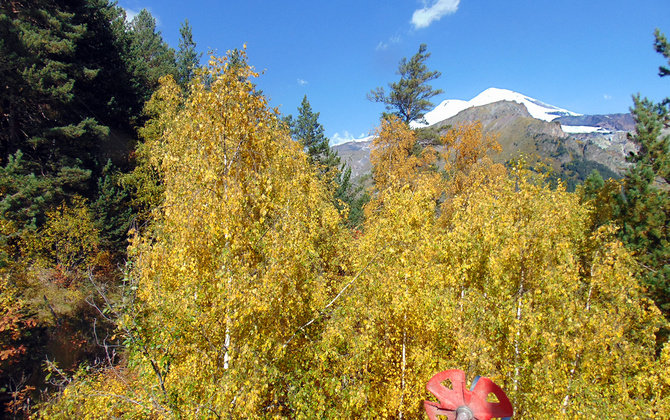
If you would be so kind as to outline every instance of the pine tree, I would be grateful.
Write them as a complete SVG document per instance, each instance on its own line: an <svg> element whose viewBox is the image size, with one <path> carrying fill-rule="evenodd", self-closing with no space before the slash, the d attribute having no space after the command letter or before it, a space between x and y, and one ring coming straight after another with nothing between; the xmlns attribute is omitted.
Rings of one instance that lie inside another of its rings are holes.
<svg viewBox="0 0 670 420"><path fill-rule="evenodd" d="M128 55L129 66L134 76L135 89L139 92L144 104L158 87L160 78L168 74L175 75L177 71L175 59L175 51L162 39L161 32L156 30L156 19L144 8L128 25L130 40Z"/></svg>
<svg viewBox="0 0 670 420"><path fill-rule="evenodd" d="M11 217L23 227L35 228L44 221L44 210L77 195L96 201L96 178L101 175L105 162L110 158L118 165L128 164L129 144L135 136L134 124L139 122L143 104L148 92L137 87L154 75L146 73L152 66L141 69L130 65L147 59L137 56L142 52L140 19L127 31L123 9L105 0L81 0L66 2L40 0L17 7L15 3L0 2L0 32L5 42L0 43L0 77L5 80L0 91L0 163L6 166L1 172L3 195L0 201L4 217ZM145 25L155 38L153 18L143 13Z"/></svg>
<svg viewBox="0 0 670 420"><path fill-rule="evenodd" d="M659 75L662 77L670 75L670 45L665 34L661 33L659 29L655 29L655 42L654 46L656 51L664 56L668 61L669 66L659 66Z"/></svg>
<svg viewBox="0 0 670 420"><path fill-rule="evenodd" d="M57 149L67 145L63 142L57 141L57 137L74 137L70 123L82 122L78 115L68 116L62 108L74 106L76 99L73 93L77 69L73 62L77 45L85 33L85 26L74 22L74 15L52 1L44 0L36 2L29 7L16 8L4 1L0 6L4 42L0 44L0 54L5 62L2 68L3 89L0 99L2 114L2 164L6 163L9 156L20 149L40 166L41 172L52 172L57 166L55 157L61 155ZM95 129L94 124L89 124L85 129ZM80 131L76 133L77 138L85 134Z"/></svg>
<svg viewBox="0 0 670 420"><path fill-rule="evenodd" d="M196 43L193 41L192 28L189 23L188 18L180 25L180 33L181 37L179 43L179 49L176 54L177 76L177 83L184 89L192 79L195 71L198 67L202 53L196 53Z"/></svg>
<svg viewBox="0 0 670 420"><path fill-rule="evenodd" d="M435 105L429 99L444 92L440 89L434 89L427 83L440 77L441 73L437 71L429 71L425 61L431 56L427 51L427 44L421 44L418 52L408 61L405 57L400 61L397 73L401 76L399 82L388 83L389 89L388 95L383 87L378 87L366 95L369 101L386 103L386 109L406 123L413 121L421 121L425 113Z"/></svg>
<svg viewBox="0 0 670 420"><path fill-rule="evenodd" d="M128 34L125 31L125 13L123 9L105 0L79 0L69 2L76 22L86 26L86 31L81 40L77 43L74 60L79 72L86 77L79 76L74 86L73 91L77 98L75 102L79 114L95 118L102 124L110 128L110 134L105 140L104 152L118 162L125 158L124 154L129 150L130 138L135 137L134 121L141 112L143 104L140 97L132 88L132 75L124 59ZM103 157L97 162L100 170L107 158Z"/></svg>
<svg viewBox="0 0 670 420"><path fill-rule="evenodd" d="M642 277L649 287L649 292L666 316L670 315L670 233L668 229L670 221L670 136L662 132L670 126L670 98L658 104L637 95L634 99L633 115L636 122L636 132L629 137L638 145L639 149L636 153L631 153L629 160L633 164L625 174L623 192L620 196L621 207L620 222L622 226L621 238L634 253L641 268ZM665 36L657 30L655 34L655 49L670 61L670 47ZM668 68L660 66L660 77L670 75Z"/></svg>
<svg viewBox="0 0 670 420"><path fill-rule="evenodd" d="M0 92L0 154L3 167L0 176L2 217L17 223L19 230L35 228L44 221L44 212L49 208L74 195L90 195L93 191L90 180L98 166L110 128L98 119L99 104L110 99L98 91L97 99L85 89L95 85L94 79L100 74L101 61L90 57L84 59L79 50L89 51L96 35L88 30L88 26L95 27L94 22L82 21L96 14L85 10L90 4L76 2L64 4L48 0L40 0L20 8L6 2L0 3L0 27L7 42L0 43L0 53L2 57L1 76L6 82Z"/></svg>
<svg viewBox="0 0 670 420"><path fill-rule="evenodd" d="M336 152L332 151L329 145L329 140L324 134L324 126L318 122L320 113L313 111L310 103L305 95L298 110L300 115L294 121L290 114L285 120L290 128L292 138L300 143L309 156L312 162L320 166L322 172L326 173L339 166L340 160Z"/></svg>
<svg viewBox="0 0 670 420"><path fill-rule="evenodd" d="M96 201L92 203L91 207L101 235L102 245L118 253L124 253L127 246L127 236L133 217L127 190L122 187L119 182L120 174L114 172L114 166L109 159L97 181L98 190Z"/></svg>
<svg viewBox="0 0 670 420"><path fill-rule="evenodd" d="M290 115L284 118L293 139L301 144L308 155L313 164L317 165L320 175L328 182L334 183L336 187L333 197L336 205L341 211L344 207L340 203L345 203L349 210L347 221L347 225L351 227L357 226L362 222L363 214L362 208L368 199L367 195L362 194L362 187L355 185L351 182L351 168L342 162L337 153L330 148L328 139L324 134L324 128L318 121L320 113L313 111L310 103L305 95L299 108L299 115L296 120Z"/></svg>

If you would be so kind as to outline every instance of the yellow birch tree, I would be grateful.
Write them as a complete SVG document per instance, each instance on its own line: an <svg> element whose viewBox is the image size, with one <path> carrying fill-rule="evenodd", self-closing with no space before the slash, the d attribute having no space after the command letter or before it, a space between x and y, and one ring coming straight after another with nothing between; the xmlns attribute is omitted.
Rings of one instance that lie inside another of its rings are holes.
<svg viewBox="0 0 670 420"><path fill-rule="evenodd" d="M137 290L118 322L127 344L126 367L113 369L91 381L89 377L67 389L64 398L45 418L108 418L112 416L166 418L272 417L289 415L292 378L304 359L310 355L309 344L318 322L307 333L295 333L315 315L340 280L339 273L347 268L345 243L339 213L299 145L293 141L263 96L258 94L249 79L258 75L246 64L245 52L238 52L234 59L212 59L209 69L193 87L184 105L164 127L151 156L160 169L165 195L153 229L134 241L132 267L128 281ZM175 81L167 77L154 98L169 103L179 103Z"/></svg>

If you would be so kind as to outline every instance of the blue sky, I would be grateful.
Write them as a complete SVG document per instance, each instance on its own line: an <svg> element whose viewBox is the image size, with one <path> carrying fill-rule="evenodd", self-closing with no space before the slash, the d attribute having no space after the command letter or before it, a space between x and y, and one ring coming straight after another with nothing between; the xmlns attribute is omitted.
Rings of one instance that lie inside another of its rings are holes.
<svg viewBox="0 0 670 420"><path fill-rule="evenodd" d="M432 84L446 93L432 99L436 105L446 99L470 100L488 87L509 89L578 113L595 114L627 112L632 103L631 96L638 92L657 101L670 95L670 80L658 78L658 66L664 64L663 58L653 50L653 32L656 27L670 36L670 0L337 0L298 1L254 0L246 1L118 0L131 15L146 7L156 19L164 39L173 47L178 48L180 24L188 18L199 50L206 54L212 49L219 55L246 44L250 63L264 74L255 82L283 114L296 114L302 98L306 95L332 143L367 135L378 123L384 105L366 101L366 92L395 80L399 59L413 56L421 43L426 43L431 56L427 63L430 69L439 70L443 75Z"/></svg>

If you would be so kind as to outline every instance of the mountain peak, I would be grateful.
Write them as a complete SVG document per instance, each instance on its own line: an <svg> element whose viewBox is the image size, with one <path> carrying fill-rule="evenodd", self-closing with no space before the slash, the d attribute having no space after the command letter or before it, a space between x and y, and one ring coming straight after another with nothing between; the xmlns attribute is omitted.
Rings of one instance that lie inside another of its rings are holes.
<svg viewBox="0 0 670 420"><path fill-rule="evenodd" d="M439 122L452 117L464 110L473 107L486 105L497 102L504 101L516 102L525 106L532 117L538 119L546 121L552 121L557 118L565 116L577 116L582 115L552 105L546 104L538 100L510 90L491 87L487 89L469 101L458 100L454 99L446 100L441 103L431 111L426 113L425 117L427 124L423 124L415 122L410 123L414 128L433 125Z"/></svg>

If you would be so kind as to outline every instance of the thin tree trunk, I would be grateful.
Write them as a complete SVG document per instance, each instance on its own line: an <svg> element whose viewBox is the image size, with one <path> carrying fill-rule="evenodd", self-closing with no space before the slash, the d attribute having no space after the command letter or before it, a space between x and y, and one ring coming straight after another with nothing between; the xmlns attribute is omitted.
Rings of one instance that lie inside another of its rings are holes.
<svg viewBox="0 0 670 420"><path fill-rule="evenodd" d="M407 315L405 312L403 315L403 330L402 353L401 378L401 394L399 414L399 420L403 420L404 397L405 389L406 360L406 340L407 330L406 332L407 324ZM409 276L405 275L405 291L407 294L407 285L408 277Z"/></svg>
<svg viewBox="0 0 670 420"><path fill-rule="evenodd" d="M514 388L514 405L513 410L517 413L517 404L518 400L517 398L519 387L519 379L520 371L519 367L520 349L520 335L521 329L522 307L522 302L524 291L525 270L522 262L521 271L521 275L518 292L517 307L516 319L517 323L517 330L515 335L514 346L515 355L514 358L514 365L515 365L513 382Z"/></svg>
<svg viewBox="0 0 670 420"><path fill-rule="evenodd" d="M225 351L224 356L224 370L227 370L229 367L229 363L230 357L229 353L230 341L230 332L228 322L229 324L229 320L228 318L226 328L226 332L224 342Z"/></svg>
<svg viewBox="0 0 670 420"><path fill-rule="evenodd" d="M402 354L401 380L401 394L399 416L399 420L403 419L404 396L405 388L405 382L406 360L406 330L403 330ZM406 315L404 316L405 320L406 320Z"/></svg>
<svg viewBox="0 0 670 420"><path fill-rule="evenodd" d="M564 397L561 410L563 414L566 414L567 408L568 407L571 395L571 389L574 378L575 373L580 361L582 353L580 351L576 356L576 357L570 372L570 376L567 388L565 397ZM590 300L592 295L593 287L593 281L592 281L594 274L592 265L591 272L591 282L589 288L585 310L588 313L590 310Z"/></svg>

